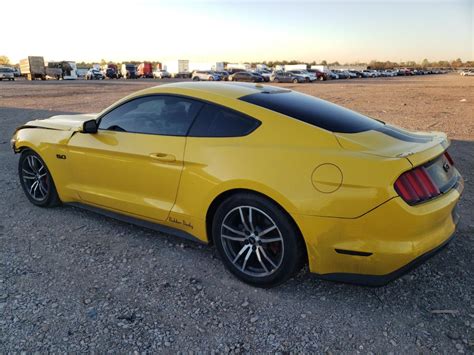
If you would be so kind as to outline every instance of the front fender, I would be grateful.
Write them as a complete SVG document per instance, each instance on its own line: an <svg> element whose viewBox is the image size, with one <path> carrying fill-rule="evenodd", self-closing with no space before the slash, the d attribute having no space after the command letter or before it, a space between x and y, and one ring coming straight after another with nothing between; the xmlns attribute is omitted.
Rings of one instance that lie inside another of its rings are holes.
<svg viewBox="0 0 474 355"><path fill-rule="evenodd" d="M67 144L70 138L75 133L72 131L68 131L40 128L20 128L15 133L12 139L12 145L15 153L19 153L25 149L30 149L36 152L42 158L51 174L55 183L57 191L61 201L65 202L74 200L75 196L67 187L70 180L70 171L71 171L67 157L68 153Z"/></svg>

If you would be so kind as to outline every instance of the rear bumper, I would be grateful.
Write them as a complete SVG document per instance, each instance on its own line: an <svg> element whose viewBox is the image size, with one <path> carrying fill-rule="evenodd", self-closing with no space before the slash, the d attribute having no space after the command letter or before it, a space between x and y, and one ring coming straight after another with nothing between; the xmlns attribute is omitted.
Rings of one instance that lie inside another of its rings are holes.
<svg viewBox="0 0 474 355"><path fill-rule="evenodd" d="M421 264L442 250L455 236L454 232L451 236L440 245L429 251L417 257L416 258L400 268L388 274L382 275L373 275L359 274L343 273L315 274L320 278L325 280L348 283L369 286L383 286L407 273Z"/></svg>
<svg viewBox="0 0 474 355"><path fill-rule="evenodd" d="M378 286L385 284L409 271L439 251L452 240L459 218L456 207L464 186L461 178L458 186L439 198L418 206L409 206L399 197L393 198L375 209L358 218L350 219L296 215L295 219L305 238L307 248L310 271L322 279L367 285Z"/></svg>

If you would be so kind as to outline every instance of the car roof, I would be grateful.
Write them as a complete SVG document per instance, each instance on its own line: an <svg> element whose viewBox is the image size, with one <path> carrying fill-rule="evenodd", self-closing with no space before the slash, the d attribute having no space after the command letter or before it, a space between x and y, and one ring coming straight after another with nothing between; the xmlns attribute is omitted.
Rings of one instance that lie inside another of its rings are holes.
<svg viewBox="0 0 474 355"><path fill-rule="evenodd" d="M266 85L246 83L220 82L181 82L177 83L172 83L158 86L139 92L137 96L141 94L166 93L168 88L174 93L176 89L183 90L183 94L187 91L194 92L198 91L204 94L212 94L235 99L248 95L254 94L256 93L278 91L282 89L280 88Z"/></svg>

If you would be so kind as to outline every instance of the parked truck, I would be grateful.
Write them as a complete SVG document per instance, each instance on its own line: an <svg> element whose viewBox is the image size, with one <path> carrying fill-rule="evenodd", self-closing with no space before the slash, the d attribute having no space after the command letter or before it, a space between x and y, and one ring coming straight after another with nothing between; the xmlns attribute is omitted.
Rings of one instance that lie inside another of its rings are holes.
<svg viewBox="0 0 474 355"><path fill-rule="evenodd" d="M173 78L191 78L191 74L189 66L189 60L178 60L176 61L172 61L164 63L163 68L165 70L171 74Z"/></svg>
<svg viewBox="0 0 474 355"><path fill-rule="evenodd" d="M305 64L295 64L291 65L284 65L284 67L285 71L298 70L307 70L307 65Z"/></svg>
<svg viewBox="0 0 474 355"><path fill-rule="evenodd" d="M225 63L223 62L216 62L212 69L213 70L219 72L223 72L225 68Z"/></svg>
<svg viewBox="0 0 474 355"><path fill-rule="evenodd" d="M136 66L133 64L131 64L123 63L121 67L121 73L124 79L136 79L137 77Z"/></svg>
<svg viewBox="0 0 474 355"><path fill-rule="evenodd" d="M29 80L35 80L37 79L46 80L46 74L44 58L41 56L29 56L28 58L20 60L20 68L21 74Z"/></svg>
<svg viewBox="0 0 474 355"><path fill-rule="evenodd" d="M59 62L47 62L45 66L45 68L47 79L53 79L60 80L62 77L63 73L62 68Z"/></svg>
<svg viewBox="0 0 474 355"><path fill-rule="evenodd" d="M75 62L73 61L62 61L63 77L64 80L75 80L78 78L77 73L77 66Z"/></svg>
<svg viewBox="0 0 474 355"><path fill-rule="evenodd" d="M77 67L75 62L71 61L59 61L57 62L48 62L46 65L46 73L48 78L62 79L65 80L74 80L78 78L77 71ZM58 77L59 74L59 78Z"/></svg>
<svg viewBox="0 0 474 355"><path fill-rule="evenodd" d="M228 63L226 67L227 70L231 70L235 69L242 70L249 70L251 69L251 65L247 63Z"/></svg>
<svg viewBox="0 0 474 355"><path fill-rule="evenodd" d="M118 79L121 77L118 66L116 64L112 63L108 63L101 66L101 71L106 78L113 79Z"/></svg>
<svg viewBox="0 0 474 355"><path fill-rule="evenodd" d="M329 67L325 65L311 65L311 69L319 70L320 71L326 73L330 72Z"/></svg>
<svg viewBox="0 0 474 355"><path fill-rule="evenodd" d="M140 78L153 78L153 68L152 63L148 62L144 62L140 64L139 64L137 68L137 76Z"/></svg>

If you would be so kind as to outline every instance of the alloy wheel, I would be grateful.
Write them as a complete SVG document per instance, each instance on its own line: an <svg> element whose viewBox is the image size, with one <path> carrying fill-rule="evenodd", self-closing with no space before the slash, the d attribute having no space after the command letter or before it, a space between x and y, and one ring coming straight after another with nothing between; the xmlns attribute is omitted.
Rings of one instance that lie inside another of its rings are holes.
<svg viewBox="0 0 474 355"><path fill-rule="evenodd" d="M31 198L39 202L44 201L48 196L50 186L48 173L45 166L39 158L33 155L28 155L24 160L21 169L21 177L23 181L27 191Z"/></svg>
<svg viewBox="0 0 474 355"><path fill-rule="evenodd" d="M222 221L220 234L224 251L230 262L238 269L242 272L250 276L257 277L264 277L272 274L279 269L282 263L284 254L284 241L280 230L277 225L270 216L258 208L251 206L240 206L229 211Z"/></svg>

